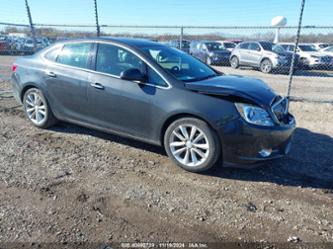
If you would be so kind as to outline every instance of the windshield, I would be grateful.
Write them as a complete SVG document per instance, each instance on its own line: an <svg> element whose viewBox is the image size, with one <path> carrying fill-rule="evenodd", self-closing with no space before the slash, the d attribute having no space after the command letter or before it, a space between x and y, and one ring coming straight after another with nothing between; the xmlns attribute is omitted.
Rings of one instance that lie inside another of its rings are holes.
<svg viewBox="0 0 333 249"><path fill-rule="evenodd" d="M169 47L163 46L151 46L140 48L144 53L154 59L159 65L162 68L173 76L177 79L185 82L198 81L219 75L217 73L205 64L195 59L191 56L185 53L175 49Z"/></svg>
<svg viewBox="0 0 333 249"><path fill-rule="evenodd" d="M311 45L299 45L299 48L303 51L310 52L315 51L313 52L318 51Z"/></svg>
<svg viewBox="0 0 333 249"><path fill-rule="evenodd" d="M227 48L235 48L236 44L234 43L224 43L224 47Z"/></svg>
<svg viewBox="0 0 333 249"><path fill-rule="evenodd" d="M207 42L205 43L204 43L209 51L223 50L223 48L221 44L216 42Z"/></svg>
<svg viewBox="0 0 333 249"><path fill-rule="evenodd" d="M186 41L182 41L182 47L185 48L189 48L190 46L190 42Z"/></svg>

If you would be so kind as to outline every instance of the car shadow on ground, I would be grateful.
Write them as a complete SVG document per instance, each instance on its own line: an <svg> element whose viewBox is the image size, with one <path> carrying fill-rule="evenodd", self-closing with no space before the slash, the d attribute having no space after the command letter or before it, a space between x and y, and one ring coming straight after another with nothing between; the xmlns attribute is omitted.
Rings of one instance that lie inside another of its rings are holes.
<svg viewBox="0 0 333 249"><path fill-rule="evenodd" d="M293 138L293 146L289 155L284 158L266 162L255 167L251 167L247 169L243 168L232 168L222 167L222 163L211 169L203 174L207 176L246 181L259 182L268 182L286 186L296 186L328 189L329 192L333 192L333 138L323 134L315 133L303 128L297 128ZM129 146L143 150L166 156L165 150L161 147L125 138L119 136L98 131L66 123L61 123L51 129L54 131L76 134L89 135L95 137Z"/></svg>
<svg viewBox="0 0 333 249"><path fill-rule="evenodd" d="M106 140L128 146L143 150L149 151L154 153L166 156L166 152L165 151L162 147L146 143L132 139L127 138L113 134L103 132L79 126L72 124L61 122L54 126L50 128L50 129L54 131L59 132L75 134L87 135Z"/></svg>
<svg viewBox="0 0 333 249"><path fill-rule="evenodd" d="M333 194L333 139L329 136L312 132L309 130L301 128L297 128L293 138L293 146L289 155L284 158L264 163L256 167L248 169L216 167L206 173L209 175L223 178L257 182L269 182L286 186L296 186L316 188L323 188L328 190Z"/></svg>

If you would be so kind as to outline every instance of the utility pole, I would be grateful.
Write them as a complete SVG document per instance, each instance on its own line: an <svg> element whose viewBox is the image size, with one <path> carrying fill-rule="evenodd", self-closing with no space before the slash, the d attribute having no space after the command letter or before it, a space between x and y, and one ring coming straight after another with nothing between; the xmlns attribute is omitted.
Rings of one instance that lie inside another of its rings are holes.
<svg viewBox="0 0 333 249"><path fill-rule="evenodd" d="M288 100L290 99L290 95L292 83L294 71L295 63L296 52L298 47L300 36L301 28L302 24L303 12L304 12L305 0L301 0L301 6L299 19L297 33L294 46L294 52L293 50L291 65L289 73L289 82L287 92L287 96ZM288 110L289 108L289 100L288 102Z"/></svg>
<svg viewBox="0 0 333 249"><path fill-rule="evenodd" d="M32 20L32 18L30 8L28 2L28 0L25 0L25 3L28 17L29 21L30 27L31 32L34 46L34 51L38 50L37 49L37 44L36 35L34 27Z"/></svg>
<svg viewBox="0 0 333 249"><path fill-rule="evenodd" d="M183 27L181 27L180 30L180 35L179 44L180 42L179 47L181 51L183 47Z"/></svg>
<svg viewBox="0 0 333 249"><path fill-rule="evenodd" d="M100 35L100 28L99 24L98 11L97 0L94 0L95 14L96 23L97 33L98 38Z"/></svg>

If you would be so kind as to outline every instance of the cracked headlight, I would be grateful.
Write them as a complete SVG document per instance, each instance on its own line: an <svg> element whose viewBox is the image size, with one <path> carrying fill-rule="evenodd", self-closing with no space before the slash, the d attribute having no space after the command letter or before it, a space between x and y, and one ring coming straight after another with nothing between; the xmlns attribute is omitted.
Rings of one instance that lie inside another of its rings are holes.
<svg viewBox="0 0 333 249"><path fill-rule="evenodd" d="M273 120L271 119L270 115L267 111L260 107L248 104L240 103L235 103L237 109L240 114L245 121L252 124L264 126L274 126Z"/></svg>

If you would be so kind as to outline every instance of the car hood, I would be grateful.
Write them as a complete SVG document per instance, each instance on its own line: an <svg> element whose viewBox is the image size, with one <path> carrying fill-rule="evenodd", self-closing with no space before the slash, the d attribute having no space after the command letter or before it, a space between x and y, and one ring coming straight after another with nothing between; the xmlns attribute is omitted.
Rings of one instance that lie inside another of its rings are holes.
<svg viewBox="0 0 333 249"><path fill-rule="evenodd" d="M311 55L320 57L324 55L320 52L312 51L303 51L303 53L308 55L311 56Z"/></svg>
<svg viewBox="0 0 333 249"><path fill-rule="evenodd" d="M195 91L207 94L215 95L234 96L245 98L252 101L258 105L266 108L270 106L277 95L275 92L262 81L258 79L240 76L232 75L223 75L209 79L196 82L189 82L185 83L186 88Z"/></svg>

